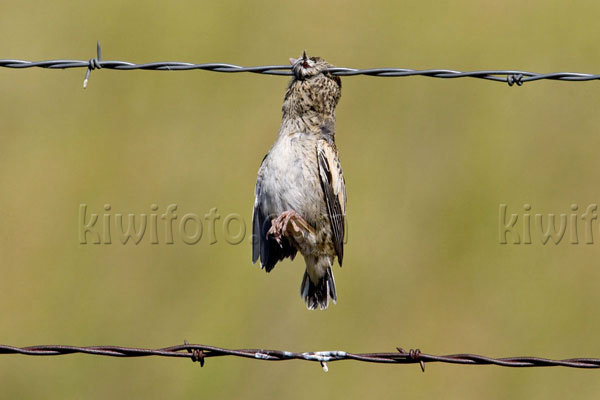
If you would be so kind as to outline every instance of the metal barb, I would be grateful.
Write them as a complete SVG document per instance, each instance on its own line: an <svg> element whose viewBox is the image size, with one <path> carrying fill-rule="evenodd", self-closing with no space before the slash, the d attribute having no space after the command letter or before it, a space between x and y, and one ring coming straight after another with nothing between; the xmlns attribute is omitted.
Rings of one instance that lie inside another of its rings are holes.
<svg viewBox="0 0 600 400"><path fill-rule="evenodd" d="M187 350L191 354L191 358L192 362L199 362L201 367L205 366L204 365L204 358L205 356L202 350L197 349L193 349L188 347ZM184 344L185 346L189 346L189 342L186 340L184 340Z"/></svg>
<svg viewBox="0 0 600 400"><path fill-rule="evenodd" d="M92 70L97 69L101 69L102 67L100 63L102 58L101 55L101 48L99 40L97 42L97 57L89 60L87 69L83 83L84 90L87 86L88 81Z"/></svg>
<svg viewBox="0 0 600 400"><path fill-rule="evenodd" d="M321 365L324 372L328 372L328 369L327 362L321 361Z"/></svg>
<svg viewBox="0 0 600 400"><path fill-rule="evenodd" d="M401 347L397 347L397 350L404 356L411 360L419 362L422 372L425 372L425 362L420 357L421 353L420 349L416 349L416 350L411 349L408 353L404 351Z"/></svg>
<svg viewBox="0 0 600 400"><path fill-rule="evenodd" d="M421 353L420 349L412 350L411 348L410 352L410 356L412 360L415 360L419 362L422 372L425 372L425 365L424 361L420 358Z"/></svg>

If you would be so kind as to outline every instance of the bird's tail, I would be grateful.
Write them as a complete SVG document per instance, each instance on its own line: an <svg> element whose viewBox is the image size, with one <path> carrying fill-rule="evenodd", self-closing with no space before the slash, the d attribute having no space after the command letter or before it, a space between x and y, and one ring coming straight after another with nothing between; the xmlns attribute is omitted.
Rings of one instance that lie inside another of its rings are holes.
<svg viewBox="0 0 600 400"><path fill-rule="evenodd" d="M312 281L306 270L302 280L300 291L301 296L305 301L308 309L314 310L318 307L322 310L327 309L330 298L335 305L337 299L336 292L335 283L331 267L327 267L326 272L319 280L316 284Z"/></svg>

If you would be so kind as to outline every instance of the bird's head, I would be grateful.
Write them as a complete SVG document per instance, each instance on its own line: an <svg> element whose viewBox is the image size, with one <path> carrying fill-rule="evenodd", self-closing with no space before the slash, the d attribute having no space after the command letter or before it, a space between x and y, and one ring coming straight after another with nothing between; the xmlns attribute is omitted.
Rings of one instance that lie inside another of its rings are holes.
<svg viewBox="0 0 600 400"><path fill-rule="evenodd" d="M290 58L293 75L286 96L286 100L293 99L294 107L300 113L307 110L312 110L322 113L332 113L341 95L341 79L337 76L333 75L327 70L333 66L320 57L308 57L304 51L302 56L296 59Z"/></svg>
<svg viewBox="0 0 600 400"><path fill-rule="evenodd" d="M307 79L318 75L326 71L331 65L326 62L326 61L319 57L307 57L305 50L300 58L290 58L290 63L292 66L292 71L295 78L301 80Z"/></svg>

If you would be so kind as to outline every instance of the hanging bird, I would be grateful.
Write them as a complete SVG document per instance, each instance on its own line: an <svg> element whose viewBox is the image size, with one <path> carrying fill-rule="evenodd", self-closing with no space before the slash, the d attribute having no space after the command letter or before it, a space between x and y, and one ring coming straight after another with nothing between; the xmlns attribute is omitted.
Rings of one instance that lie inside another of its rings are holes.
<svg viewBox="0 0 600 400"><path fill-rule="evenodd" d="M305 51L299 59L290 59L293 75L284 97L282 122L277 139L263 160L258 172L253 213L253 264L260 258L260 266L269 273L278 262L286 258L293 259L298 251L304 258L306 266L301 285L300 293L309 309L326 309L330 299L335 303L337 299L335 283L331 268L336 257L342 266L346 198L345 185L335 141L335 109L341 95L341 80L326 70L332 66L319 57L307 57Z"/></svg>

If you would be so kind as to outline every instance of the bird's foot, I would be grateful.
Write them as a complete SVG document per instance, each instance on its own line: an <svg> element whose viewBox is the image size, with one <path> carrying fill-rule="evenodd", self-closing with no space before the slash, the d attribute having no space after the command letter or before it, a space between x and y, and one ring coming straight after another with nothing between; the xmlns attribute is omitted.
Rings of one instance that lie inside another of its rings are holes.
<svg viewBox="0 0 600 400"><path fill-rule="evenodd" d="M271 221L271 227L267 233L267 237L272 236L281 246L281 240L282 236L292 237L296 239L303 237L305 233L314 233L314 230L299 214L292 210L289 210L282 213Z"/></svg>

